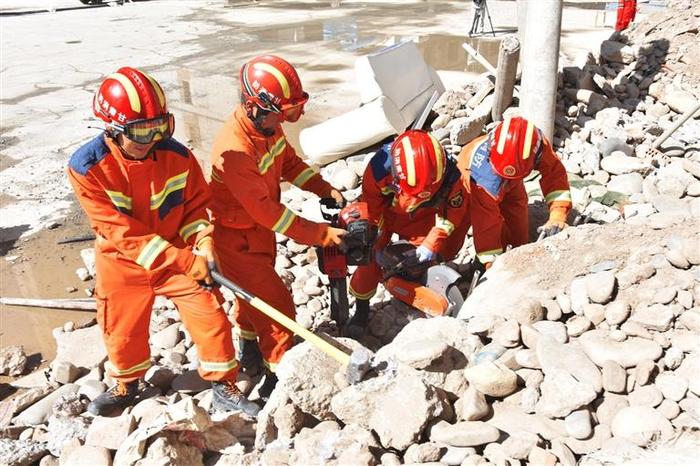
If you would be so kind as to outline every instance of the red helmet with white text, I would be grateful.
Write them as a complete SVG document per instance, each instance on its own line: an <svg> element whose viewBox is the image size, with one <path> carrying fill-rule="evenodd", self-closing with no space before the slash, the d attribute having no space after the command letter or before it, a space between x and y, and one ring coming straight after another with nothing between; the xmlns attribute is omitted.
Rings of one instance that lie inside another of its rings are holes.
<svg viewBox="0 0 700 466"><path fill-rule="evenodd" d="M394 142L391 147L392 172L402 192L414 197L422 199L430 198L441 186L446 167L446 155L442 146L436 138L427 132L419 130L408 130L401 134Z"/></svg>
<svg viewBox="0 0 700 466"><path fill-rule="evenodd" d="M493 168L500 177L510 179L521 179L527 176L534 168L541 152L543 136L540 130L531 122L520 117L507 118L492 131L490 141L491 145L490 160Z"/></svg>

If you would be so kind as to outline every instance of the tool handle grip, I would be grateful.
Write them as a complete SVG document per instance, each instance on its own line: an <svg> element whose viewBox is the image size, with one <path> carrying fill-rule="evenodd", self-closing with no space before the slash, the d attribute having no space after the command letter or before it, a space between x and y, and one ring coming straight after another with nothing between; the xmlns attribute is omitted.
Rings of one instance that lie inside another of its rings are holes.
<svg viewBox="0 0 700 466"><path fill-rule="evenodd" d="M240 298L246 301L261 312L321 350L344 366L347 366L349 362L349 355L330 344L312 332L305 328L264 301L248 292L225 277L215 270L211 272L212 277L217 283L230 289Z"/></svg>

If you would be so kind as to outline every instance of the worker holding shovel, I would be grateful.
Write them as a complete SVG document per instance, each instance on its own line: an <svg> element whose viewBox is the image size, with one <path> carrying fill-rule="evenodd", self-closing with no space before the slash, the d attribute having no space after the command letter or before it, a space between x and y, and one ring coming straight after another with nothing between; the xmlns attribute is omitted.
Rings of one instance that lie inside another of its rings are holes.
<svg viewBox="0 0 700 466"><path fill-rule="evenodd" d="M173 139L174 117L168 111L163 90L153 78L137 69L124 66L103 81L93 100L93 113L105 122L105 131L80 148L70 159L68 175L78 200L89 218L97 239L95 244L97 276L96 293L98 322L102 329L109 358L106 371L118 383L90 403L88 410L97 416L137 403L139 393L139 382L151 365L149 346L149 326L152 307L156 295L166 296L174 302L197 347L201 377L212 382L214 408L226 411L239 410L255 416L260 408L246 398L235 385L238 369L231 336L231 325L213 293L200 285L200 281L212 283L207 262L212 256L211 228L206 210L210 200L210 193L199 165L191 151Z"/></svg>
<svg viewBox="0 0 700 466"><path fill-rule="evenodd" d="M241 102L220 131L213 145L211 186L213 195L214 250L217 256L217 265L221 274L263 300L294 320L295 310L291 294L275 271L276 234L285 235L302 244L324 246L341 244L345 230L303 219L280 202L282 179L321 197L331 197L341 204L345 202L342 195L300 159L286 139L281 122L296 122L304 112L304 107L309 97L303 90L298 74L291 64L276 56L259 56L244 64L239 73ZM265 400L276 384L275 367L283 355L293 344L292 332L257 310L246 301L238 299L235 315L241 364L245 370L255 373L261 358L266 367L265 380L257 393Z"/></svg>
<svg viewBox="0 0 700 466"><path fill-rule="evenodd" d="M467 190L470 194L470 204L474 242L477 260L488 269L497 256L505 251L508 246L516 247L528 242L529 225L528 212L528 198L523 179L535 169L541 173L540 185L549 209L549 219L542 228L543 236L551 236L566 227L567 217L572 205L567 175L564 167L548 140L533 123L519 117L506 119L487 135L481 136L464 146L458 157L458 165Z"/></svg>

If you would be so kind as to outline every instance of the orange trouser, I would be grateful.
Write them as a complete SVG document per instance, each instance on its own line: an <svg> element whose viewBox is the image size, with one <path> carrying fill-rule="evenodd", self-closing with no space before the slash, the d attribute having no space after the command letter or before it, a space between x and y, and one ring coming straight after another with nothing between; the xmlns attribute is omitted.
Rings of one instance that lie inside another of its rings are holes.
<svg viewBox="0 0 700 466"><path fill-rule="evenodd" d="M371 264L358 266L350 281L349 292L358 299L368 300L376 293L377 285L381 282L383 277L382 270L376 262L372 262ZM415 246L419 246L425 238L425 233L430 231L435 222L434 217L428 219L430 222L414 223L406 222L393 232L398 234L400 239L408 241ZM441 258L446 261L452 260L462 247L469 226L469 222L462 225L457 225L454 231L447 239L440 252ZM425 232L421 235L415 234L416 231Z"/></svg>
<svg viewBox="0 0 700 466"><path fill-rule="evenodd" d="M216 381L236 379L238 370L231 336L231 324L213 293L201 287L186 275L167 270L149 272L133 262L116 257L112 254L103 254L98 251L96 255L97 281L96 289L97 307L97 320L102 329L109 358L107 369L111 377L127 382L141 378L151 365L149 345L149 328L152 306L156 295L164 296L172 300L178 309L184 324L196 345L200 362L199 373L204 380Z"/></svg>
<svg viewBox="0 0 700 466"><path fill-rule="evenodd" d="M529 243L528 196L523 182L511 182L513 183L505 195L499 206L500 211L503 218L502 237L502 243L504 250L509 245L515 247Z"/></svg>
<svg viewBox="0 0 700 466"><path fill-rule="evenodd" d="M274 268L276 253L275 233L261 226L245 229L228 228L219 224L214 227L213 237L219 268L223 275L247 291L266 302L290 318L295 319L295 306L290 292L277 274ZM258 339L259 348L265 363L273 372L284 354L293 344L293 333L243 300L238 299L235 315L237 330L241 338L252 340Z"/></svg>

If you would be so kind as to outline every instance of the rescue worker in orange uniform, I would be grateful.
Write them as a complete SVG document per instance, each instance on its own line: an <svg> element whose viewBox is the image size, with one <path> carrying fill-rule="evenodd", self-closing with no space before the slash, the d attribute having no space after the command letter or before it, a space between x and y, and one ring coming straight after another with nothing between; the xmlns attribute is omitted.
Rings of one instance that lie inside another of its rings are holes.
<svg viewBox="0 0 700 466"><path fill-rule="evenodd" d="M572 205L567 175L564 167L548 140L534 124L520 117L506 119L487 135L479 137L464 146L458 157L458 165L469 192L474 244L477 258L486 268L490 267L495 258L509 246L517 247L529 241L528 198L523 179L535 169L541 174L540 186L549 208L549 219L543 227L546 236L551 236L567 226L566 220Z"/></svg>
<svg viewBox="0 0 700 466"><path fill-rule="evenodd" d="M276 254L276 233L285 235L302 244L327 246L341 243L345 230L310 221L299 216L280 202L280 181L284 180L321 197L333 197L337 202L344 203L343 195L301 160L287 140L281 122L296 122L304 112L304 107L309 97L303 90L299 76L293 66L279 57L269 55L254 58L242 66L239 76L241 101L215 139L212 155L212 217L214 225L214 245L218 266L223 275L293 319L296 314L292 296L274 269ZM238 300L235 318L239 341L239 357L244 370L256 374L261 358L266 368L264 382L258 390L261 399L266 399L276 384L275 367L292 343L294 334L242 300Z"/></svg>
<svg viewBox="0 0 700 466"><path fill-rule="evenodd" d="M618 0L618 6L616 20L615 31L622 31L627 29L631 22L633 22L635 18L637 10L637 0Z"/></svg>
<svg viewBox="0 0 700 466"><path fill-rule="evenodd" d="M445 151L437 139L427 132L416 130L410 130L401 134L391 145L387 144L372 157L363 175L362 198L368 205L370 220L377 223L379 232L374 251L380 251L389 244L393 233L417 246L416 257L419 263L436 259L451 260L462 247L469 225L469 203L458 168L453 160L446 157ZM358 266L350 282L349 291L356 299L355 312L348 325L350 334L357 335L366 327L369 314L369 300L376 293L377 285L382 281L382 271L376 260L369 265Z"/></svg>
<svg viewBox="0 0 700 466"><path fill-rule="evenodd" d="M107 124L104 132L77 150L70 159L68 175L78 200L89 218L97 237L96 250L98 322L102 329L109 358L106 371L118 383L93 400L88 409L96 416L134 404L139 391L139 381L151 365L149 346L149 325L152 307L156 295L166 296L174 302L197 347L200 363L199 372L202 378L212 381L214 407L225 411L238 409L255 416L260 408L245 397L234 385L238 370L232 340L231 325L213 293L200 285L200 281L211 283L208 261L213 260L211 232L207 211L211 196L200 167L191 151L172 138L175 117L168 112L163 90L153 78L138 69L124 67L105 78L94 97L93 113Z"/></svg>

